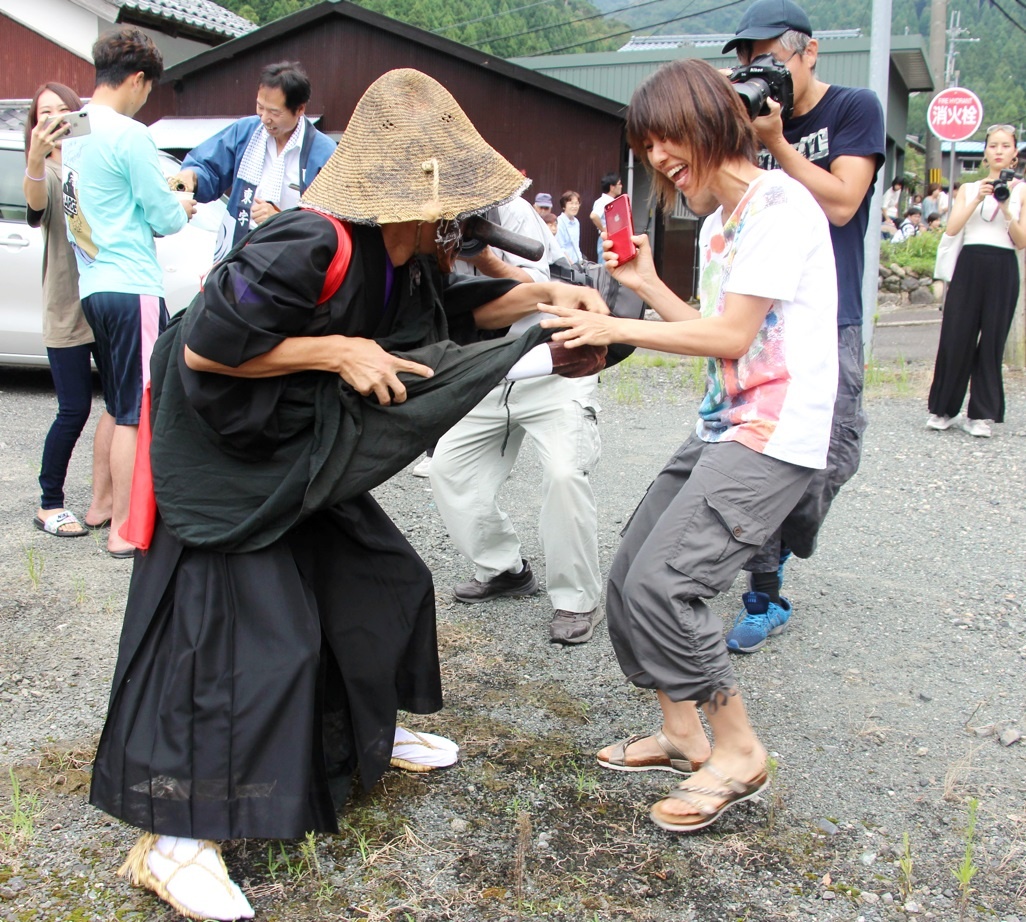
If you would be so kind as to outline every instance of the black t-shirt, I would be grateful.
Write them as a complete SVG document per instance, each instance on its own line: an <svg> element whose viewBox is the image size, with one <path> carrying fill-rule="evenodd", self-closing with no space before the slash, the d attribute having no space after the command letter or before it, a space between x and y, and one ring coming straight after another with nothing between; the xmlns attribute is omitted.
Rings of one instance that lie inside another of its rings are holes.
<svg viewBox="0 0 1026 922"><path fill-rule="evenodd" d="M873 179L855 215L845 226L830 225L838 282L838 326L859 325L863 321L862 282L865 260L864 249L873 189L877 172L885 159L885 134L882 108L876 95L868 89L830 85L819 103L809 113L789 119L784 126L784 137L804 158L829 171L833 160L841 156L875 156L876 164ZM759 165L765 169L778 168L775 159L764 149L760 154Z"/></svg>

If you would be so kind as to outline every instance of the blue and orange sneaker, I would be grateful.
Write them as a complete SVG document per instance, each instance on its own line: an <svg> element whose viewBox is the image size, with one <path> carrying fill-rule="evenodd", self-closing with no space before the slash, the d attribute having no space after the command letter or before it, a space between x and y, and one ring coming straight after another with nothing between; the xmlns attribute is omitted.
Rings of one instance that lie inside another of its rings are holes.
<svg viewBox="0 0 1026 922"><path fill-rule="evenodd" d="M738 653L754 653L763 647L770 637L782 632L792 613L791 603L782 596L779 603L772 602L766 593L749 591L742 595L743 608L726 639L728 651Z"/></svg>

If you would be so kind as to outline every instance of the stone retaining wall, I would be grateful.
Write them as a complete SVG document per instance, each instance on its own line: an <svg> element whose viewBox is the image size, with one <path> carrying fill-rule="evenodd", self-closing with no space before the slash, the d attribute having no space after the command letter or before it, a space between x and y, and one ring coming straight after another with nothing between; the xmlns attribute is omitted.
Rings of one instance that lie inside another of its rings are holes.
<svg viewBox="0 0 1026 922"><path fill-rule="evenodd" d="M908 304L917 305L939 304L942 299L943 283L932 279L929 275L922 277L912 270L893 263L889 266L881 265L879 269L878 288L878 303L892 305Z"/></svg>

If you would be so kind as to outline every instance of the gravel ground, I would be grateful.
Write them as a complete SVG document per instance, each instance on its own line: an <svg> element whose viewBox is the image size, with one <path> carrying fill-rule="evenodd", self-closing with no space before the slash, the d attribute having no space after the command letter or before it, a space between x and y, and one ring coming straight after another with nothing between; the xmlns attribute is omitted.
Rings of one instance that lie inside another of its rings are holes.
<svg viewBox="0 0 1026 922"><path fill-rule="evenodd" d="M586 646L568 649L547 644L548 603L544 596L470 607L451 602L449 587L470 572L445 535L426 482L402 473L377 493L436 574L447 708L433 718L411 718L409 725L446 733L465 747L458 767L422 778L392 772L372 793L355 797L340 820L343 833L299 843L237 842L225 848L229 867L264 920L686 920L1026 920L1026 744L1022 743L1026 620L1022 543L1026 486L1026 381L1008 380L1009 418L990 441L925 430L924 368L872 368L869 432L861 471L836 502L815 558L788 565L786 590L797 611L788 630L759 654L736 661L752 720L777 762L771 793L732 811L706 835L674 838L648 822L645 809L673 784L663 772L623 776L598 769L592 753L611 740L657 727L653 697L625 684L603 630ZM169 920L177 917L147 892L133 890L114 873L135 834L87 805L88 767L104 713L131 564L109 559L94 538L60 541L32 529L39 450L54 404L45 372L0 369L0 479L0 832L0 920ZM697 401L690 364L640 358L602 377L603 458L596 475L603 568L608 568L622 523L692 422ZM506 494L529 555L542 570L536 534L538 467L527 449ZM88 456L73 460L68 502L78 512L88 502ZM736 611L741 581L714 606L729 624Z"/></svg>

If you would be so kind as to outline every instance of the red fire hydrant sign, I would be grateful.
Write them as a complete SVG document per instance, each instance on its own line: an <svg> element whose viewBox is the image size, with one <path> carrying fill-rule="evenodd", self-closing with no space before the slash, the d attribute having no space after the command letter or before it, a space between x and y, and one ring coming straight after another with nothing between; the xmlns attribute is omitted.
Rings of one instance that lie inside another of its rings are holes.
<svg viewBox="0 0 1026 922"><path fill-rule="evenodd" d="M957 86L940 91L931 101L928 111L928 126L935 136L941 139L954 142L968 139L979 129L983 118L983 107L981 101L972 91Z"/></svg>

